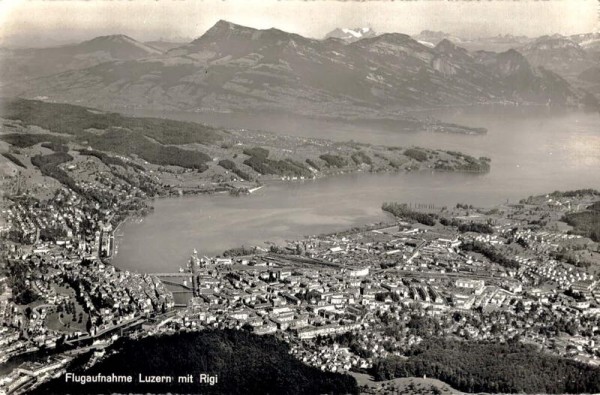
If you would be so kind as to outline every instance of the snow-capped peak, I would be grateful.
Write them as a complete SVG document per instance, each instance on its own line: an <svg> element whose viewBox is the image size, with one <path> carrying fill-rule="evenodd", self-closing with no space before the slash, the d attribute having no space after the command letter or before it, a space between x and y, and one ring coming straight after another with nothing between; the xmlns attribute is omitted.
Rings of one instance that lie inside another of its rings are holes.
<svg viewBox="0 0 600 395"><path fill-rule="evenodd" d="M357 38L363 37L362 36L362 29L358 30L344 28L340 30L342 30L343 33L349 34Z"/></svg>
<svg viewBox="0 0 600 395"><path fill-rule="evenodd" d="M338 28L327 34L325 38L335 38L350 42L359 40L363 38L369 37L373 37L377 34L369 27L363 27L361 28Z"/></svg>

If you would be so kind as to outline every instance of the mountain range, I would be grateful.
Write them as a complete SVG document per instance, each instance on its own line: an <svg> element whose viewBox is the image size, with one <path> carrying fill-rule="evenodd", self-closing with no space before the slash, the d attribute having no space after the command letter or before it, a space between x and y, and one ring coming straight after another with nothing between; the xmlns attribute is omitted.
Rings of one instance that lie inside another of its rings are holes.
<svg viewBox="0 0 600 395"><path fill-rule="evenodd" d="M598 59L594 59L597 54L593 53L595 51L586 51L582 45L585 42L581 40L581 44L570 38L558 35L540 37L520 49L523 54L533 65L540 66L544 66L556 72L566 76L571 75L576 75L588 68L598 64ZM592 45L596 42L592 40L588 43Z"/></svg>
<svg viewBox="0 0 600 395"><path fill-rule="evenodd" d="M275 29L259 30L220 20L201 37L185 45L159 49L124 36L101 37L75 45L39 50L26 50L18 57L11 53L3 53L3 62L13 67L3 67L2 81L13 81L3 86L3 91L25 97L44 97L48 100L109 108L172 109L190 111L280 111L317 116L340 117L398 117L407 109L500 102L547 104L557 106L598 105L594 98L578 86L574 86L556 73L531 61L537 59L533 47L525 55L515 49L499 52L466 50L447 38L429 46L405 34L389 33L378 35L364 29L338 30L352 38L332 32L327 39L317 40ZM24 76L20 79L7 77L23 59L33 66L19 70ZM45 66L31 61L40 59L56 58Z"/></svg>
<svg viewBox="0 0 600 395"><path fill-rule="evenodd" d="M511 34L483 37L461 37L440 31L425 30L411 37L430 46L434 46L444 39L446 39L470 51L487 50L497 52L502 52L512 48L520 51L534 43L538 46L548 43L548 49L552 47L557 47L557 43L552 43L552 41L563 40L563 45L569 42L573 43L594 58L600 51L600 33L592 33L578 34L567 36L559 34L547 35L539 37L516 36Z"/></svg>
<svg viewBox="0 0 600 395"><path fill-rule="evenodd" d="M586 89L600 98L600 84L589 77L597 74L600 64L600 33L577 34L568 36L556 34L532 38L524 36L500 35L491 37L463 38L444 33L426 30L412 37L427 45L435 45L444 39L448 40L473 52L481 50L489 50L497 52L501 52L511 49L515 49L524 55L531 65L545 68L558 74L574 86Z"/></svg>

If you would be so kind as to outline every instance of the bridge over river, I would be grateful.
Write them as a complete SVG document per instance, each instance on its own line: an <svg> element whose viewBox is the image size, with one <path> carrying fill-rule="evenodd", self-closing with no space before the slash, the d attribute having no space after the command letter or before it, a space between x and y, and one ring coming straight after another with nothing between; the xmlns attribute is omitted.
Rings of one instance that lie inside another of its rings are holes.
<svg viewBox="0 0 600 395"><path fill-rule="evenodd" d="M166 272L168 273L147 273L148 275L153 276L165 278L173 278L178 277L182 278L191 277L193 273L187 272L178 272L170 273Z"/></svg>

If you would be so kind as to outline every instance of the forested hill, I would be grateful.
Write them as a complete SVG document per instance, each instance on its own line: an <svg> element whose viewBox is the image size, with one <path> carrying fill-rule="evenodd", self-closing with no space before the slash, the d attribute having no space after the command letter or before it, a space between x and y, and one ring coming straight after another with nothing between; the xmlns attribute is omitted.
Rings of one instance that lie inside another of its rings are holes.
<svg viewBox="0 0 600 395"><path fill-rule="evenodd" d="M459 390L467 392L508 393L600 393L600 368L538 351L532 346L516 342L503 344L480 342L467 342L440 338L425 340L410 351L407 358L393 356L376 362L371 372L377 380L386 380L399 377L420 377L424 375L444 381Z"/></svg>
<svg viewBox="0 0 600 395"><path fill-rule="evenodd" d="M8 151L1 154L20 168L26 166L27 158L46 153L37 148L42 144L58 147L65 153L96 151L93 155L127 158L128 163L134 163L156 175L162 171L191 171L202 174L202 179L220 183L242 179L250 183L258 179L303 179L359 171L369 172L428 170L473 172L484 173L490 170L490 158L475 158L459 152L424 149L380 146L352 143L340 143L322 139L309 139L247 131L225 130L201 124L157 118L139 118L73 105L15 98L0 98L0 140L9 144ZM440 123L435 127L457 129L457 125ZM63 156L63 163L77 158ZM54 176L58 173L45 170L45 175ZM418 130L419 122L412 125ZM65 184L65 177L58 177Z"/></svg>
<svg viewBox="0 0 600 395"><path fill-rule="evenodd" d="M326 372L302 363L289 354L289 346L271 336L258 336L247 332L230 330L210 330L200 332L145 338L141 340L123 340L117 346L121 352L110 356L86 371L77 373L87 375L112 374L133 376L133 384L88 383L84 385L77 383L65 383L64 375L36 389L35 393L41 394L56 393L186 393L231 394L358 394L356 380L351 376ZM138 374L172 376L174 383L153 383L139 384ZM218 376L218 381L214 386L197 383L200 372ZM189 374L194 375L195 383L177 383L177 378Z"/></svg>

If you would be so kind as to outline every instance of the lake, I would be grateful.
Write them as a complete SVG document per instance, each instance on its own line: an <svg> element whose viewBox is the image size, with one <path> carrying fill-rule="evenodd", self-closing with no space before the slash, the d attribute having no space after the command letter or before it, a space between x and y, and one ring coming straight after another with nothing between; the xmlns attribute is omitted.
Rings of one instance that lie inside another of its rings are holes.
<svg viewBox="0 0 600 395"><path fill-rule="evenodd" d="M176 270L185 264L194 247L203 255L217 255L226 249L241 246L265 245L267 241L280 242L308 235L345 229L351 226L376 222L389 218L380 208L384 201L394 201L452 206L459 202L483 206L493 206L507 201L515 202L530 195L575 188L600 188L600 115L578 112L556 113L546 108L491 108L473 109L435 111L434 116L445 121L488 128L485 136L472 136L423 132L405 133L395 132L389 123L362 125L285 116L260 118L244 114L171 114L171 118L201 121L229 128L241 128L244 123L247 129L263 129L284 134L366 142L376 144L428 147L462 151L471 155L492 157L492 171L484 175L427 172L392 174L358 174L294 183L273 183L251 195L237 198L225 195L172 198L154 201L155 211L140 223L127 222L118 230L125 235L119 240L118 253L112 263L123 269L151 272ZM156 116L160 114L139 114Z"/></svg>

